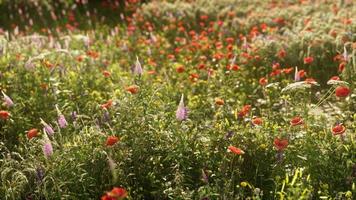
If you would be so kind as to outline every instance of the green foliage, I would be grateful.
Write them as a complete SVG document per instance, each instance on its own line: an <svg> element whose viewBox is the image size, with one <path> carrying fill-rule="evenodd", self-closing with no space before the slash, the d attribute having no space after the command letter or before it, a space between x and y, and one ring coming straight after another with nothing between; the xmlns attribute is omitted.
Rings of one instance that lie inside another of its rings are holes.
<svg viewBox="0 0 356 200"><path fill-rule="evenodd" d="M135 3L123 6L124 22L113 27L78 17L82 11L76 10L75 21L84 23L75 29L63 31L55 30L68 22L66 18L51 26L44 24L48 34L30 34L42 25L37 24L30 31L28 24L19 25L20 31L0 32L0 90L13 100L15 106L0 105L0 110L11 113L7 119L0 118L0 199L97 199L114 187L124 187L128 192L128 199L353 199L355 192L356 165L355 161L356 103L355 87L356 77L354 23L347 22L354 8L346 2L340 1L337 14L332 12L333 4L320 2L308 3L277 1L275 6L272 2L230 0L154 1L145 4ZM182 93L188 112L187 120L176 120L176 112ZM335 97L337 85L347 86L351 92L345 97ZM71 1L60 1L59 5L49 9L58 12L73 5ZM295 66L307 73L298 83L294 81ZM43 154L43 144L50 141L54 153L47 157ZM342 135L333 135L332 127L340 123L346 128ZM276 138L288 140L288 145L280 150L275 143ZM143 68L143 74L131 73L138 59ZM239 156L227 149L230 145L240 148L244 153ZM47 134L42 120L54 128L55 135ZM106 143L109 136L116 136L119 141L111 146ZM58 119L62 113L69 124L64 129ZM298 115L304 123L294 126L290 121ZM30 139L27 134L34 127L40 134ZM327 82L334 75L339 75L342 81ZM137 85L138 92L129 92L127 87ZM308 55L315 59L309 64L303 61ZM257 116L263 120L260 125L253 124ZM314 78L318 83L308 82L305 78ZM81 9L91 11L91 5L86 5ZM3 3L17 8L19 4ZM344 64L345 70L339 70L339 64ZM261 78L266 78L267 84L260 83ZM286 52L285 56L280 55L281 50ZM245 112L247 104L252 108ZM118 13L107 13L117 17ZM99 9L99 13L108 11Z"/></svg>

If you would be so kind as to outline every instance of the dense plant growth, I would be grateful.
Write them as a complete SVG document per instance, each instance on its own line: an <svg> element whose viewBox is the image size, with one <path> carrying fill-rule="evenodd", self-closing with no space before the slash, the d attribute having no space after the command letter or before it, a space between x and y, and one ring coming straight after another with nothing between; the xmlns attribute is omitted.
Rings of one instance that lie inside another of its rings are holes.
<svg viewBox="0 0 356 200"><path fill-rule="evenodd" d="M105 1L100 6L81 1L58 1L2 2L0 8L11 8L25 17L38 16L27 22L11 17L0 27L0 88L3 102L0 109L0 199L255 199L355 199L356 161L356 105L356 41L354 17L355 7L352 1L256 1L226 0L158 1L143 2L132 1ZM85 11L92 17L85 20Z"/></svg>

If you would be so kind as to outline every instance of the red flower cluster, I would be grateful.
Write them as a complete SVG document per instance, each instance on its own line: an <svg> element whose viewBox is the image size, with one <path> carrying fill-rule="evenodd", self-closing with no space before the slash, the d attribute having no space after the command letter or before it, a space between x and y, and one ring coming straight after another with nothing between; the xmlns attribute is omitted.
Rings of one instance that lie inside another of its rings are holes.
<svg viewBox="0 0 356 200"><path fill-rule="evenodd" d="M262 118L258 117L256 117L252 119L252 124L256 126L260 126L263 122Z"/></svg>
<svg viewBox="0 0 356 200"><path fill-rule="evenodd" d="M312 57L308 57L304 58L304 64L309 64L313 62L314 60L314 58Z"/></svg>
<svg viewBox="0 0 356 200"><path fill-rule="evenodd" d="M245 153L244 151L239 148L238 148L234 146L229 146L228 149L233 153L237 155L241 155Z"/></svg>
<svg viewBox="0 0 356 200"><path fill-rule="evenodd" d="M115 136L109 136L106 141L106 146L112 146L116 144L119 140L119 138Z"/></svg>
<svg viewBox="0 0 356 200"><path fill-rule="evenodd" d="M113 101L111 99L109 100L105 103L101 105L101 108L104 109L109 109L112 105Z"/></svg>
<svg viewBox="0 0 356 200"><path fill-rule="evenodd" d="M332 128L332 131L333 135L342 135L346 130L346 128L343 124L339 124L335 126Z"/></svg>
<svg viewBox="0 0 356 200"><path fill-rule="evenodd" d="M262 87L263 86L267 85L268 81L268 79L264 77L263 77L259 79L259 83Z"/></svg>
<svg viewBox="0 0 356 200"><path fill-rule="evenodd" d="M238 114L238 117L242 117L241 118L247 115L251 109L251 105L247 105L243 106L243 107Z"/></svg>
<svg viewBox="0 0 356 200"><path fill-rule="evenodd" d="M34 128L32 129L31 129L27 132L27 136L29 140L33 138L33 137L37 137L38 135L38 129Z"/></svg>
<svg viewBox="0 0 356 200"><path fill-rule="evenodd" d="M135 94L139 92L139 86L135 85L130 85L132 86L129 86L126 88L126 92L127 91L132 94Z"/></svg>
<svg viewBox="0 0 356 200"><path fill-rule="evenodd" d="M111 191L106 193L105 195L101 197L101 200L121 200L127 197L127 192L124 188L118 187L114 187Z"/></svg>
<svg viewBox="0 0 356 200"><path fill-rule="evenodd" d="M302 118L298 116L295 117L290 120L290 122L291 126L295 126L300 125L304 123Z"/></svg>
<svg viewBox="0 0 356 200"><path fill-rule="evenodd" d="M288 140L287 139L283 139L275 138L274 140L274 144L275 148L279 151L283 151L286 147L287 149L288 144Z"/></svg>
<svg viewBox="0 0 356 200"><path fill-rule="evenodd" d="M350 89L346 86L338 86L335 91L335 95L338 97L347 97L350 93Z"/></svg>
<svg viewBox="0 0 356 200"><path fill-rule="evenodd" d="M0 119L6 120L10 117L10 113L7 111L1 110L0 113Z"/></svg>

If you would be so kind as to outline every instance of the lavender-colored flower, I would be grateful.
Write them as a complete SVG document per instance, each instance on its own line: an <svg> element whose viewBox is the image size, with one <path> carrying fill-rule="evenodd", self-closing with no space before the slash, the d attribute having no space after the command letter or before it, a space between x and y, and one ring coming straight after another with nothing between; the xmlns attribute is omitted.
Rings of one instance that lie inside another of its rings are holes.
<svg viewBox="0 0 356 200"><path fill-rule="evenodd" d="M186 120L188 115L188 111L184 104L184 95L182 95L181 99L176 112L176 118L180 121Z"/></svg>
<svg viewBox="0 0 356 200"><path fill-rule="evenodd" d="M345 61L348 61L348 55L347 50L345 45L344 48L343 57Z"/></svg>
<svg viewBox="0 0 356 200"><path fill-rule="evenodd" d="M142 75L143 73L142 65L141 64L138 58L139 57L135 57L137 58L133 72L135 74Z"/></svg>
<svg viewBox="0 0 356 200"><path fill-rule="evenodd" d="M3 97L5 102L8 107L12 107L14 104L11 98L8 96L3 92L2 91Z"/></svg>
<svg viewBox="0 0 356 200"><path fill-rule="evenodd" d="M53 136L54 132L53 128L48 124L41 119L41 123L43 124L44 128L43 127L44 131L45 132L50 136Z"/></svg>
<svg viewBox="0 0 356 200"><path fill-rule="evenodd" d="M58 120L58 121L60 128L65 128L68 124L63 114L60 114Z"/></svg>
<svg viewBox="0 0 356 200"><path fill-rule="evenodd" d="M43 148L43 152L46 158L47 158L53 154L53 148L51 143L50 140L48 140L44 143Z"/></svg>
<svg viewBox="0 0 356 200"><path fill-rule="evenodd" d="M300 77L298 72L298 68L296 66L295 68L295 74L294 78L295 82L296 82L300 81Z"/></svg>

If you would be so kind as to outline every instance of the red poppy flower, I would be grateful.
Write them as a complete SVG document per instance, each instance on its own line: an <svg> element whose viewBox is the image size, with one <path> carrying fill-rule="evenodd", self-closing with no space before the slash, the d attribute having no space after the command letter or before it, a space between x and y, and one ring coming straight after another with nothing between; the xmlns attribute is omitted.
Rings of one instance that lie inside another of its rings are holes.
<svg viewBox="0 0 356 200"><path fill-rule="evenodd" d="M275 23L279 24L280 25L284 25L285 23L285 19L281 17L276 17L278 18L274 18L272 21Z"/></svg>
<svg viewBox="0 0 356 200"><path fill-rule="evenodd" d="M235 64L235 65L232 66L232 70L235 71L237 71L241 68L239 66Z"/></svg>
<svg viewBox="0 0 356 200"><path fill-rule="evenodd" d="M241 155L245 153L244 151L239 148L233 146L229 146L228 149L233 153L237 155Z"/></svg>
<svg viewBox="0 0 356 200"><path fill-rule="evenodd" d="M267 78L263 77L259 79L259 83L261 86L265 86L268 82Z"/></svg>
<svg viewBox="0 0 356 200"><path fill-rule="evenodd" d="M126 89L126 91L130 92L131 94L135 94L139 92L139 86L135 85L130 85L132 86L128 86Z"/></svg>
<svg viewBox="0 0 356 200"><path fill-rule="evenodd" d="M118 142L119 140L119 138L115 136L109 136L106 141L106 145L108 146L112 146Z"/></svg>
<svg viewBox="0 0 356 200"><path fill-rule="evenodd" d="M305 76L306 76L306 74L305 70L299 70L298 73L299 77L302 78Z"/></svg>
<svg viewBox="0 0 356 200"><path fill-rule="evenodd" d="M346 86L338 86L335 91L335 95L338 97L347 97L350 93L350 89Z"/></svg>
<svg viewBox="0 0 356 200"><path fill-rule="evenodd" d="M314 58L312 57L307 57L305 58L304 59L304 64L309 64L313 62Z"/></svg>
<svg viewBox="0 0 356 200"><path fill-rule="evenodd" d="M111 99L109 100L105 103L101 105L101 108L104 109L109 109L112 105L113 101Z"/></svg>
<svg viewBox="0 0 356 200"><path fill-rule="evenodd" d="M270 76L276 76L280 74L281 72L281 70L279 69L275 69L277 70L273 70L270 74Z"/></svg>
<svg viewBox="0 0 356 200"><path fill-rule="evenodd" d="M225 39L227 43L232 44L234 42L234 38L230 37L229 37Z"/></svg>
<svg viewBox="0 0 356 200"><path fill-rule="evenodd" d="M209 18L208 15L202 15L201 14L200 19L204 21L208 19Z"/></svg>
<svg viewBox="0 0 356 200"><path fill-rule="evenodd" d="M331 36L335 38L337 35L338 34L336 30L331 30L329 33Z"/></svg>
<svg viewBox="0 0 356 200"><path fill-rule="evenodd" d="M287 139L283 139L275 138L274 140L274 144L275 148L279 151L283 151L288 145L288 141Z"/></svg>
<svg viewBox="0 0 356 200"><path fill-rule="evenodd" d="M267 30L268 26L266 23L262 23L260 26L261 30L264 32Z"/></svg>
<svg viewBox="0 0 356 200"><path fill-rule="evenodd" d="M76 59L78 62L82 62L84 60L84 56L82 55L80 55L76 57Z"/></svg>
<svg viewBox="0 0 356 200"><path fill-rule="evenodd" d="M280 64L277 62L278 63L274 63L272 66L272 69L275 70L276 70L280 68Z"/></svg>
<svg viewBox="0 0 356 200"><path fill-rule="evenodd" d="M243 107L240 111L238 115L239 117L243 117L247 115L249 112L251 108L251 105L247 105L243 106Z"/></svg>
<svg viewBox="0 0 356 200"><path fill-rule="evenodd" d="M289 67L291 68L286 68L281 71L286 74L290 74L293 70L295 68Z"/></svg>
<svg viewBox="0 0 356 200"><path fill-rule="evenodd" d="M33 137L37 137L38 135L38 129L34 128L32 129L31 129L27 132L27 136L29 140L33 138Z"/></svg>
<svg viewBox="0 0 356 200"><path fill-rule="evenodd" d="M258 125L258 126L262 124L263 122L262 118L258 117L256 117L252 119L252 124L254 125Z"/></svg>
<svg viewBox="0 0 356 200"><path fill-rule="evenodd" d="M215 98L215 104L220 106L224 105L224 100L220 98Z"/></svg>
<svg viewBox="0 0 356 200"><path fill-rule="evenodd" d="M307 78L306 80L305 78L305 82L309 84L316 84L318 83L314 80L316 79L311 78Z"/></svg>
<svg viewBox="0 0 356 200"><path fill-rule="evenodd" d="M199 70L204 69L205 69L205 64L202 63L198 65L198 69L201 69Z"/></svg>
<svg viewBox="0 0 356 200"><path fill-rule="evenodd" d="M329 79L330 80L334 80L339 81L340 79L340 77L338 76L334 76Z"/></svg>
<svg viewBox="0 0 356 200"><path fill-rule="evenodd" d="M286 51L284 49L280 49L282 50L279 50L278 55L279 58L281 59L285 57L286 55Z"/></svg>
<svg viewBox="0 0 356 200"><path fill-rule="evenodd" d="M0 118L4 120L6 120L10 117L10 113L7 111L1 110L0 113Z"/></svg>
<svg viewBox="0 0 356 200"><path fill-rule="evenodd" d="M183 73L185 70L184 66L178 66L176 69L177 73Z"/></svg>
<svg viewBox="0 0 356 200"><path fill-rule="evenodd" d="M196 82L199 78L199 75L195 73L191 73L193 74L190 74L189 78L192 82Z"/></svg>
<svg viewBox="0 0 356 200"><path fill-rule="evenodd" d="M105 70L105 71L102 72L102 74L106 77L110 77L111 75L111 73L110 72Z"/></svg>
<svg viewBox="0 0 356 200"><path fill-rule="evenodd" d="M92 58L95 59L99 57L99 53L95 51L91 50L88 50L86 54L88 54L86 55Z"/></svg>
<svg viewBox="0 0 356 200"><path fill-rule="evenodd" d="M304 122L302 118L298 116L295 117L290 120L290 124L293 126L295 126L303 124Z"/></svg>
<svg viewBox="0 0 356 200"><path fill-rule="evenodd" d="M123 188L119 187L115 187L109 192L107 192L107 194L101 197L101 200L119 200L123 199L127 197L127 191Z"/></svg>
<svg viewBox="0 0 356 200"><path fill-rule="evenodd" d="M346 128L343 124L339 124L335 126L332 128L332 131L333 135L339 135L343 134L346 130Z"/></svg>
<svg viewBox="0 0 356 200"><path fill-rule="evenodd" d="M175 55L171 54L170 54L166 56L169 58L167 59L174 60L175 59Z"/></svg>

